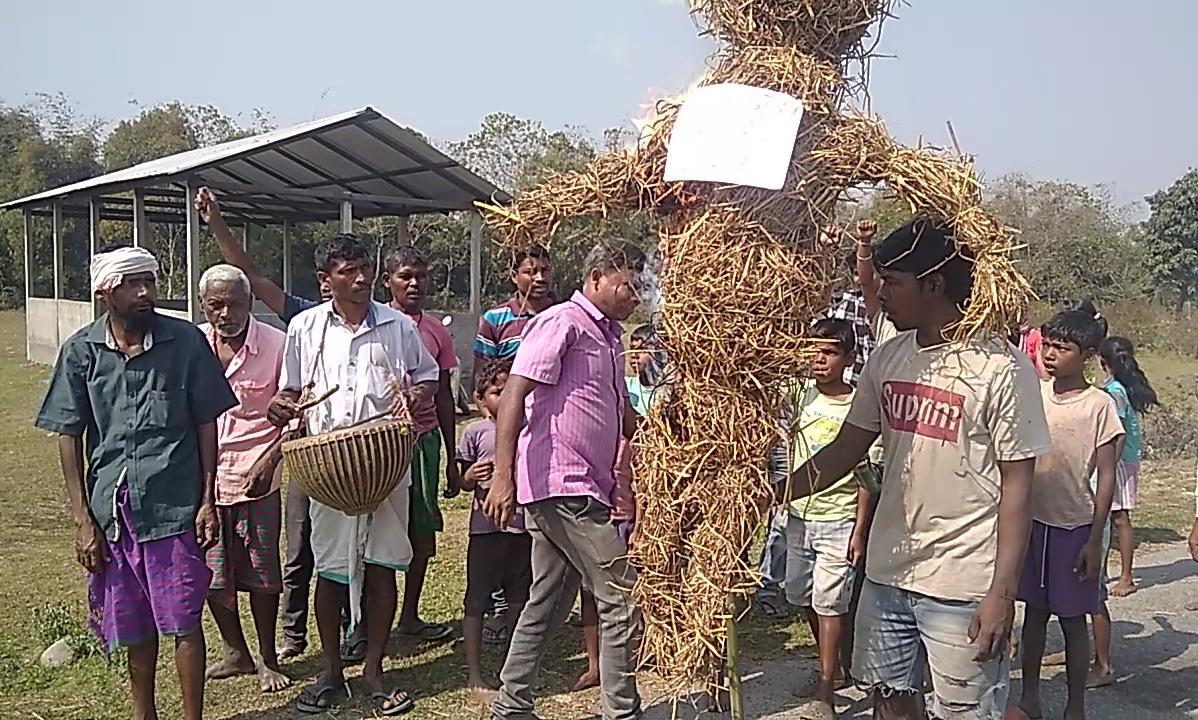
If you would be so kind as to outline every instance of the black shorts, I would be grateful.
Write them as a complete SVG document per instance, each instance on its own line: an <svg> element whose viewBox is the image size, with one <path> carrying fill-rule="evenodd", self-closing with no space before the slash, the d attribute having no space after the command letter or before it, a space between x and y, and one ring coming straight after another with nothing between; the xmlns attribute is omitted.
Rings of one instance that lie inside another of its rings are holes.
<svg viewBox="0 0 1198 720"><path fill-rule="evenodd" d="M531 556L531 536L526 533L497 532L470 536L467 555L467 584L464 608L467 617L482 617L492 603L491 596L496 589L502 588L508 603L512 605L522 605L527 602L532 581Z"/></svg>

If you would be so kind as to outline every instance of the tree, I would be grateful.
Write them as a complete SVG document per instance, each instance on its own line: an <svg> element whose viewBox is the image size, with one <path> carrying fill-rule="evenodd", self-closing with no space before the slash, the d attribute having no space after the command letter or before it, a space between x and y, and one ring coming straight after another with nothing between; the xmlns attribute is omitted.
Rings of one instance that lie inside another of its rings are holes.
<svg viewBox="0 0 1198 720"><path fill-rule="evenodd" d="M1146 253L1151 273L1157 282L1173 294L1178 309L1195 296L1198 286L1198 170L1190 170L1170 187L1145 198L1152 212L1144 226Z"/></svg>
<svg viewBox="0 0 1198 720"><path fill-rule="evenodd" d="M12 199L96 175L100 169L96 160L100 123L93 119L81 119L63 96L40 94L32 103L19 107L0 106L0 199ZM23 220L20 213L6 213L0 219L0 307L20 306L24 297L24 239ZM41 293L51 292L53 264L50 257L50 245L39 223L34 228L34 260L31 267L34 288ZM68 254L63 265L65 289L68 297L86 297L86 258L80 256L76 242L67 242ZM69 219L64 225L64 235L73 239L86 230Z"/></svg>
<svg viewBox="0 0 1198 720"><path fill-rule="evenodd" d="M1144 270L1144 247L1133 227L1128 209L1115 206L1109 190L1103 187L1089 188L1070 182L1033 180L1022 175L1007 175L988 186L987 207L1004 223L1020 231L1022 270L1041 299L1053 304L1082 297L1089 297L1102 302L1145 296L1149 283Z"/></svg>

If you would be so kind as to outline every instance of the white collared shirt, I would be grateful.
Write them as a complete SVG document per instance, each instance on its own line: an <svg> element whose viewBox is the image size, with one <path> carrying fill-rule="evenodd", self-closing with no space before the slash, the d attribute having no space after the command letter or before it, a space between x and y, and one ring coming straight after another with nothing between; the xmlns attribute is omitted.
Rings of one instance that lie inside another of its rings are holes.
<svg viewBox="0 0 1198 720"><path fill-rule="evenodd" d="M335 385L340 388L329 398L305 413L309 434L321 434L365 420L387 410L393 402L392 380L404 387L439 380L439 366L423 345L417 326L405 315L382 304L373 302L365 320L356 330L351 329L335 312L330 301L296 315L288 327L279 388L303 392L310 382L314 383L309 395L318 397Z"/></svg>

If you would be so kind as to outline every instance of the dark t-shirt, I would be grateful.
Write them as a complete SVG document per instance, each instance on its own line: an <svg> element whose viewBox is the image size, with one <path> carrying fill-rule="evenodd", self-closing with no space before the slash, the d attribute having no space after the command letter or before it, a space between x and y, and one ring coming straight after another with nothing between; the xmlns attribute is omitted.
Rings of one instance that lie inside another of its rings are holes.
<svg viewBox="0 0 1198 720"><path fill-rule="evenodd" d="M495 423L489 419L479 419L467 426L463 431L457 447L457 459L471 463L494 460L495 448ZM470 535L477 535L501 532L497 526L484 514L483 507L490 483L487 486L479 483L474 492L469 529ZM525 531L523 512L518 506L506 529L507 532L520 533Z"/></svg>
<svg viewBox="0 0 1198 720"><path fill-rule="evenodd" d="M289 324L296 316L303 312L320 304L321 303L315 301L289 294L285 294L283 313L278 316L285 324Z"/></svg>

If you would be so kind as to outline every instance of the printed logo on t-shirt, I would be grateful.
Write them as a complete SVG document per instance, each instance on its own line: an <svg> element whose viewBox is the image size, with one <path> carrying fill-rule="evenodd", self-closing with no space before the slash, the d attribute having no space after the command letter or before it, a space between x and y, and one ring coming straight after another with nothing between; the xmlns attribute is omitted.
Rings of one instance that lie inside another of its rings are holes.
<svg viewBox="0 0 1198 720"><path fill-rule="evenodd" d="M963 395L924 384L895 381L888 381L883 384L883 409L890 427L896 431L906 432L952 443L958 442L965 399Z"/></svg>

